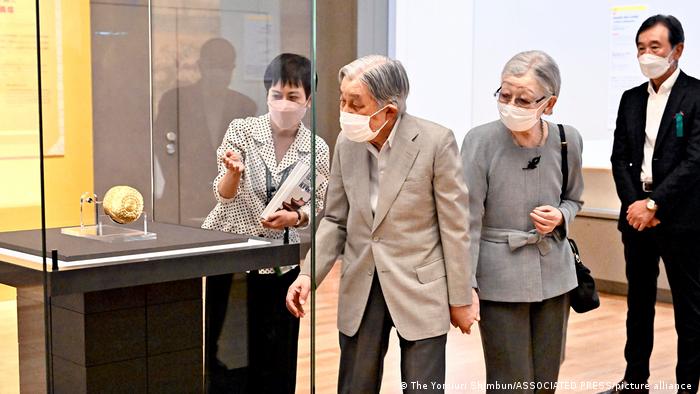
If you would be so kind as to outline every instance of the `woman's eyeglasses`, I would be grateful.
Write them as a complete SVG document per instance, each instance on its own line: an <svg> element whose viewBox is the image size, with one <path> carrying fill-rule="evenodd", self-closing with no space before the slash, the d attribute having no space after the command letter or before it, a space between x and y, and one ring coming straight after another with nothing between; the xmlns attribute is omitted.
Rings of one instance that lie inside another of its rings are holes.
<svg viewBox="0 0 700 394"><path fill-rule="evenodd" d="M494 92L494 97L500 102L504 104L508 104L512 101L515 106L523 108L531 108L535 105L538 104L548 97L546 95L536 100L529 100L521 97L517 97L513 99L511 94L502 92L502 87L500 87Z"/></svg>

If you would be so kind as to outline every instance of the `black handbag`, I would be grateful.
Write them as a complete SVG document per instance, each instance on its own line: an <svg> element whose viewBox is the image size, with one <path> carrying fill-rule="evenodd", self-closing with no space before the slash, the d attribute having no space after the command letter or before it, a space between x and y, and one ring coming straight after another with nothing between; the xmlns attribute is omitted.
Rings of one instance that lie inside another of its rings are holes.
<svg viewBox="0 0 700 394"><path fill-rule="evenodd" d="M569 292L570 304L572 308L578 313L584 313L600 307L600 299L595 285L595 281L591 274L591 272L582 262L576 242L572 238L567 238L569 244L573 253L578 286ZM561 143L562 172L563 178L561 198L563 200L568 184L568 148L564 129L563 125L558 124Z"/></svg>

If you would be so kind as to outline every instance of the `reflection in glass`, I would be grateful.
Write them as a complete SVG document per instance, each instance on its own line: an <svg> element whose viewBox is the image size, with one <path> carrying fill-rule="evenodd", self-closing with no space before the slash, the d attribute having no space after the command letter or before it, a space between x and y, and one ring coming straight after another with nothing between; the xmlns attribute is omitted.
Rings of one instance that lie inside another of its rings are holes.
<svg viewBox="0 0 700 394"><path fill-rule="evenodd" d="M194 83L176 87L164 93L158 104L157 115L154 127L154 142L156 182L156 220L199 227L214 204L213 200L201 197L211 189L211 183L216 175L216 168L210 154L216 151L231 120L255 115L256 105L251 98L229 87L236 64L236 52L232 44L224 38L212 38L204 43L199 50L200 55L196 62L200 76Z"/></svg>

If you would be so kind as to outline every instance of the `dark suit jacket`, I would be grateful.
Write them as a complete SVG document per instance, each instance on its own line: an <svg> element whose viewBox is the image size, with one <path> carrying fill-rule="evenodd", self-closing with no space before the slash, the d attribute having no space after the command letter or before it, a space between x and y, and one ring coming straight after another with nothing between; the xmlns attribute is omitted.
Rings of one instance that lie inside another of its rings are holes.
<svg viewBox="0 0 700 394"><path fill-rule="evenodd" d="M652 159L652 168L654 189L650 196L659 206L656 216L661 222L659 228L666 232L683 233L700 231L700 81L681 72L671 91L661 122ZM636 231L627 223L626 212L629 205L635 201L646 198L641 187L640 176L644 153L646 114L648 96L647 83L626 91L622 96L617 118L611 162L618 195L622 203L618 227L622 231ZM677 134L676 117L677 113L682 113L683 131L682 135Z"/></svg>
<svg viewBox="0 0 700 394"><path fill-rule="evenodd" d="M156 197L155 218L159 221L199 227L209 213L214 208L215 202L210 198L201 198L211 194L211 183L217 174L216 148L220 145L229 124L234 119L254 116L257 109L255 102L246 95L230 89L226 90L220 113L212 113L212 109L207 107L205 96L210 95L201 82L190 85L183 86L167 91L159 101L157 117L154 126L154 152L161 168L164 183L162 196ZM176 153L167 155L166 148L170 142L166 139L167 132L176 132ZM207 122L207 113L215 118L214 125Z"/></svg>

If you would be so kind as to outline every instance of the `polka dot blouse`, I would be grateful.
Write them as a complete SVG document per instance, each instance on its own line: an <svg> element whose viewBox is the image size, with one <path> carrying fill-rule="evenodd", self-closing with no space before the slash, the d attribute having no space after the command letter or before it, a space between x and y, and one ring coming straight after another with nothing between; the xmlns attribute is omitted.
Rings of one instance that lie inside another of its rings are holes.
<svg viewBox="0 0 700 394"><path fill-rule="evenodd" d="M285 231L264 228L261 224L259 217L266 205L267 198L266 185L266 166L270 171L274 185L279 186L284 171L301 160L310 165L311 155L311 140L312 134L302 123L294 141L281 161L277 164L272 136L269 113L261 116L232 120L221 144L217 150L218 174L213 183L213 191L217 204L204 221L202 228L274 239L282 239ZM245 166L236 197L229 199L223 198L218 191L218 184L227 171L221 159L229 149L240 155ZM316 215L322 210L330 174L328 146L322 138L315 136L316 152L316 173L323 176L324 182L316 186ZM289 242L299 243L299 235L296 228L289 228ZM300 209L310 218L310 206L306 205ZM274 273L274 269L261 269L259 273ZM291 268L286 267L285 272Z"/></svg>

